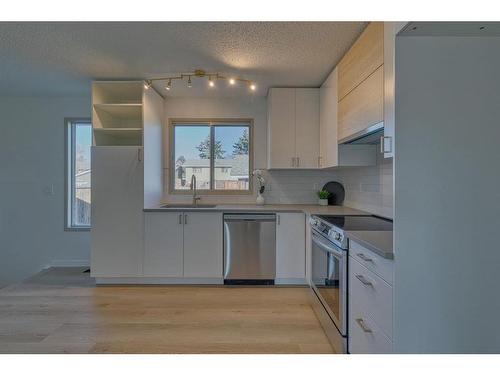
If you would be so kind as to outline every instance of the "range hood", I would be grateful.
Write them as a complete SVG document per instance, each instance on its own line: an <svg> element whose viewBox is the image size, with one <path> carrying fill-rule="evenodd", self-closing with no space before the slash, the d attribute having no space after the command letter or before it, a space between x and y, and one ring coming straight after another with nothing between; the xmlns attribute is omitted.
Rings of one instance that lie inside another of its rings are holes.
<svg viewBox="0 0 500 375"><path fill-rule="evenodd" d="M376 144L380 142L380 137L384 136L384 123L380 122L349 136L342 139L338 141L338 144Z"/></svg>

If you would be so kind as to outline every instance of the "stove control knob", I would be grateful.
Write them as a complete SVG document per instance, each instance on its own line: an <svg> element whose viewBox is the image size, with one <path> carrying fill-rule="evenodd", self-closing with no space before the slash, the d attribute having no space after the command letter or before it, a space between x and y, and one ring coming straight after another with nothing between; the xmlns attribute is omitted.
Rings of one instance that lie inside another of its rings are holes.
<svg viewBox="0 0 500 375"><path fill-rule="evenodd" d="M340 233L335 233L335 237L334 235L335 240L337 240L337 241L341 240L341 236Z"/></svg>
<svg viewBox="0 0 500 375"><path fill-rule="evenodd" d="M318 222L316 219L310 218L310 222L309 220L310 225L315 226L319 223Z"/></svg>

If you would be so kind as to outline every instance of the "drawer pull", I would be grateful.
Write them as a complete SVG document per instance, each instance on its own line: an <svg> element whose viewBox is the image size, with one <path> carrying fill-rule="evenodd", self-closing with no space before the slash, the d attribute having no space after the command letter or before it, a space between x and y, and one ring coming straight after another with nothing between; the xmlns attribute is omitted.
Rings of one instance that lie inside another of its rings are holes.
<svg viewBox="0 0 500 375"><path fill-rule="evenodd" d="M356 255L361 259L364 261L369 262L373 262L373 260L372 259L367 257L362 253L357 253Z"/></svg>
<svg viewBox="0 0 500 375"><path fill-rule="evenodd" d="M369 328L366 325L363 319L359 318L358 319L354 319L365 333L372 333L373 331Z"/></svg>
<svg viewBox="0 0 500 375"><path fill-rule="evenodd" d="M356 278L364 285L369 286L373 286L373 283L369 281L362 275L355 275Z"/></svg>

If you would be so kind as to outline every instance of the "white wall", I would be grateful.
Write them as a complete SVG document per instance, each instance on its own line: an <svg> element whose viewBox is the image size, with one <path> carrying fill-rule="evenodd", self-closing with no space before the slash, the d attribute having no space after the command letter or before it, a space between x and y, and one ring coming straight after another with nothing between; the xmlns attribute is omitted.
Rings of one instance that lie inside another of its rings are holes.
<svg viewBox="0 0 500 375"><path fill-rule="evenodd" d="M0 287L9 283L18 281L38 271L43 267L54 262L65 264L88 262L90 254L90 232L64 232L64 117L90 117L90 98L20 98L0 97L0 283ZM44 194L44 189L54 184L54 195Z"/></svg>
<svg viewBox="0 0 500 375"><path fill-rule="evenodd" d="M376 167L345 168L333 170L274 170L265 172L268 188L264 195L267 203L282 204L292 203L313 204L317 203L316 191L321 188L327 182L333 180L343 183L346 189L346 205L371 212L383 216L392 217L393 202L392 171L392 160L380 158ZM221 98L167 98L165 102L165 112L166 122L170 118L254 118L254 168L267 168L267 104L265 98L259 97ZM203 196L203 202L255 203L256 193L252 196ZM168 201L189 201L191 197L165 194L164 199Z"/></svg>
<svg viewBox="0 0 500 375"><path fill-rule="evenodd" d="M254 140L254 169L266 168L267 131L267 112L266 97L250 97L224 98L192 97L189 98L169 97L165 98L165 119L166 123L172 118L250 118L254 120L254 130L253 134ZM250 203L254 203L256 198L256 192L252 195L212 196L202 196L202 202L211 202ZM169 195L165 191L164 200L171 202L185 202L190 201L190 196L176 195ZM167 134L163 134L166 140L165 147L168 146ZM168 169L165 169L165 177L169 175ZM166 159L163 166L168 167L168 162Z"/></svg>
<svg viewBox="0 0 500 375"><path fill-rule="evenodd" d="M500 174L499 170L500 108L499 102L500 72L500 37L398 37L396 51L396 67L395 208L395 350L399 352L422 353L469 353L500 352L500 327L497 320L500 315Z"/></svg>

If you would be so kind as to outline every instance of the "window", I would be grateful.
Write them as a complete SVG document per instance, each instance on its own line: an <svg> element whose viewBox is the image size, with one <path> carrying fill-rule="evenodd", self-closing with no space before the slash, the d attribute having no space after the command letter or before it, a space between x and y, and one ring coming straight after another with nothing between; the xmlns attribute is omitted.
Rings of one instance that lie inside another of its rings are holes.
<svg viewBox="0 0 500 375"><path fill-rule="evenodd" d="M196 178L197 189L206 193L222 193L226 192L251 193L251 169L252 121L248 120L226 121L202 121L190 122L179 120L171 121L171 146L170 191L174 193L182 193L191 189L191 181L193 174Z"/></svg>
<svg viewBox="0 0 500 375"><path fill-rule="evenodd" d="M66 209L65 228L72 230L89 229L91 221L90 215L91 195L91 174L90 151L92 140L92 127L89 119L65 119L66 133Z"/></svg>

